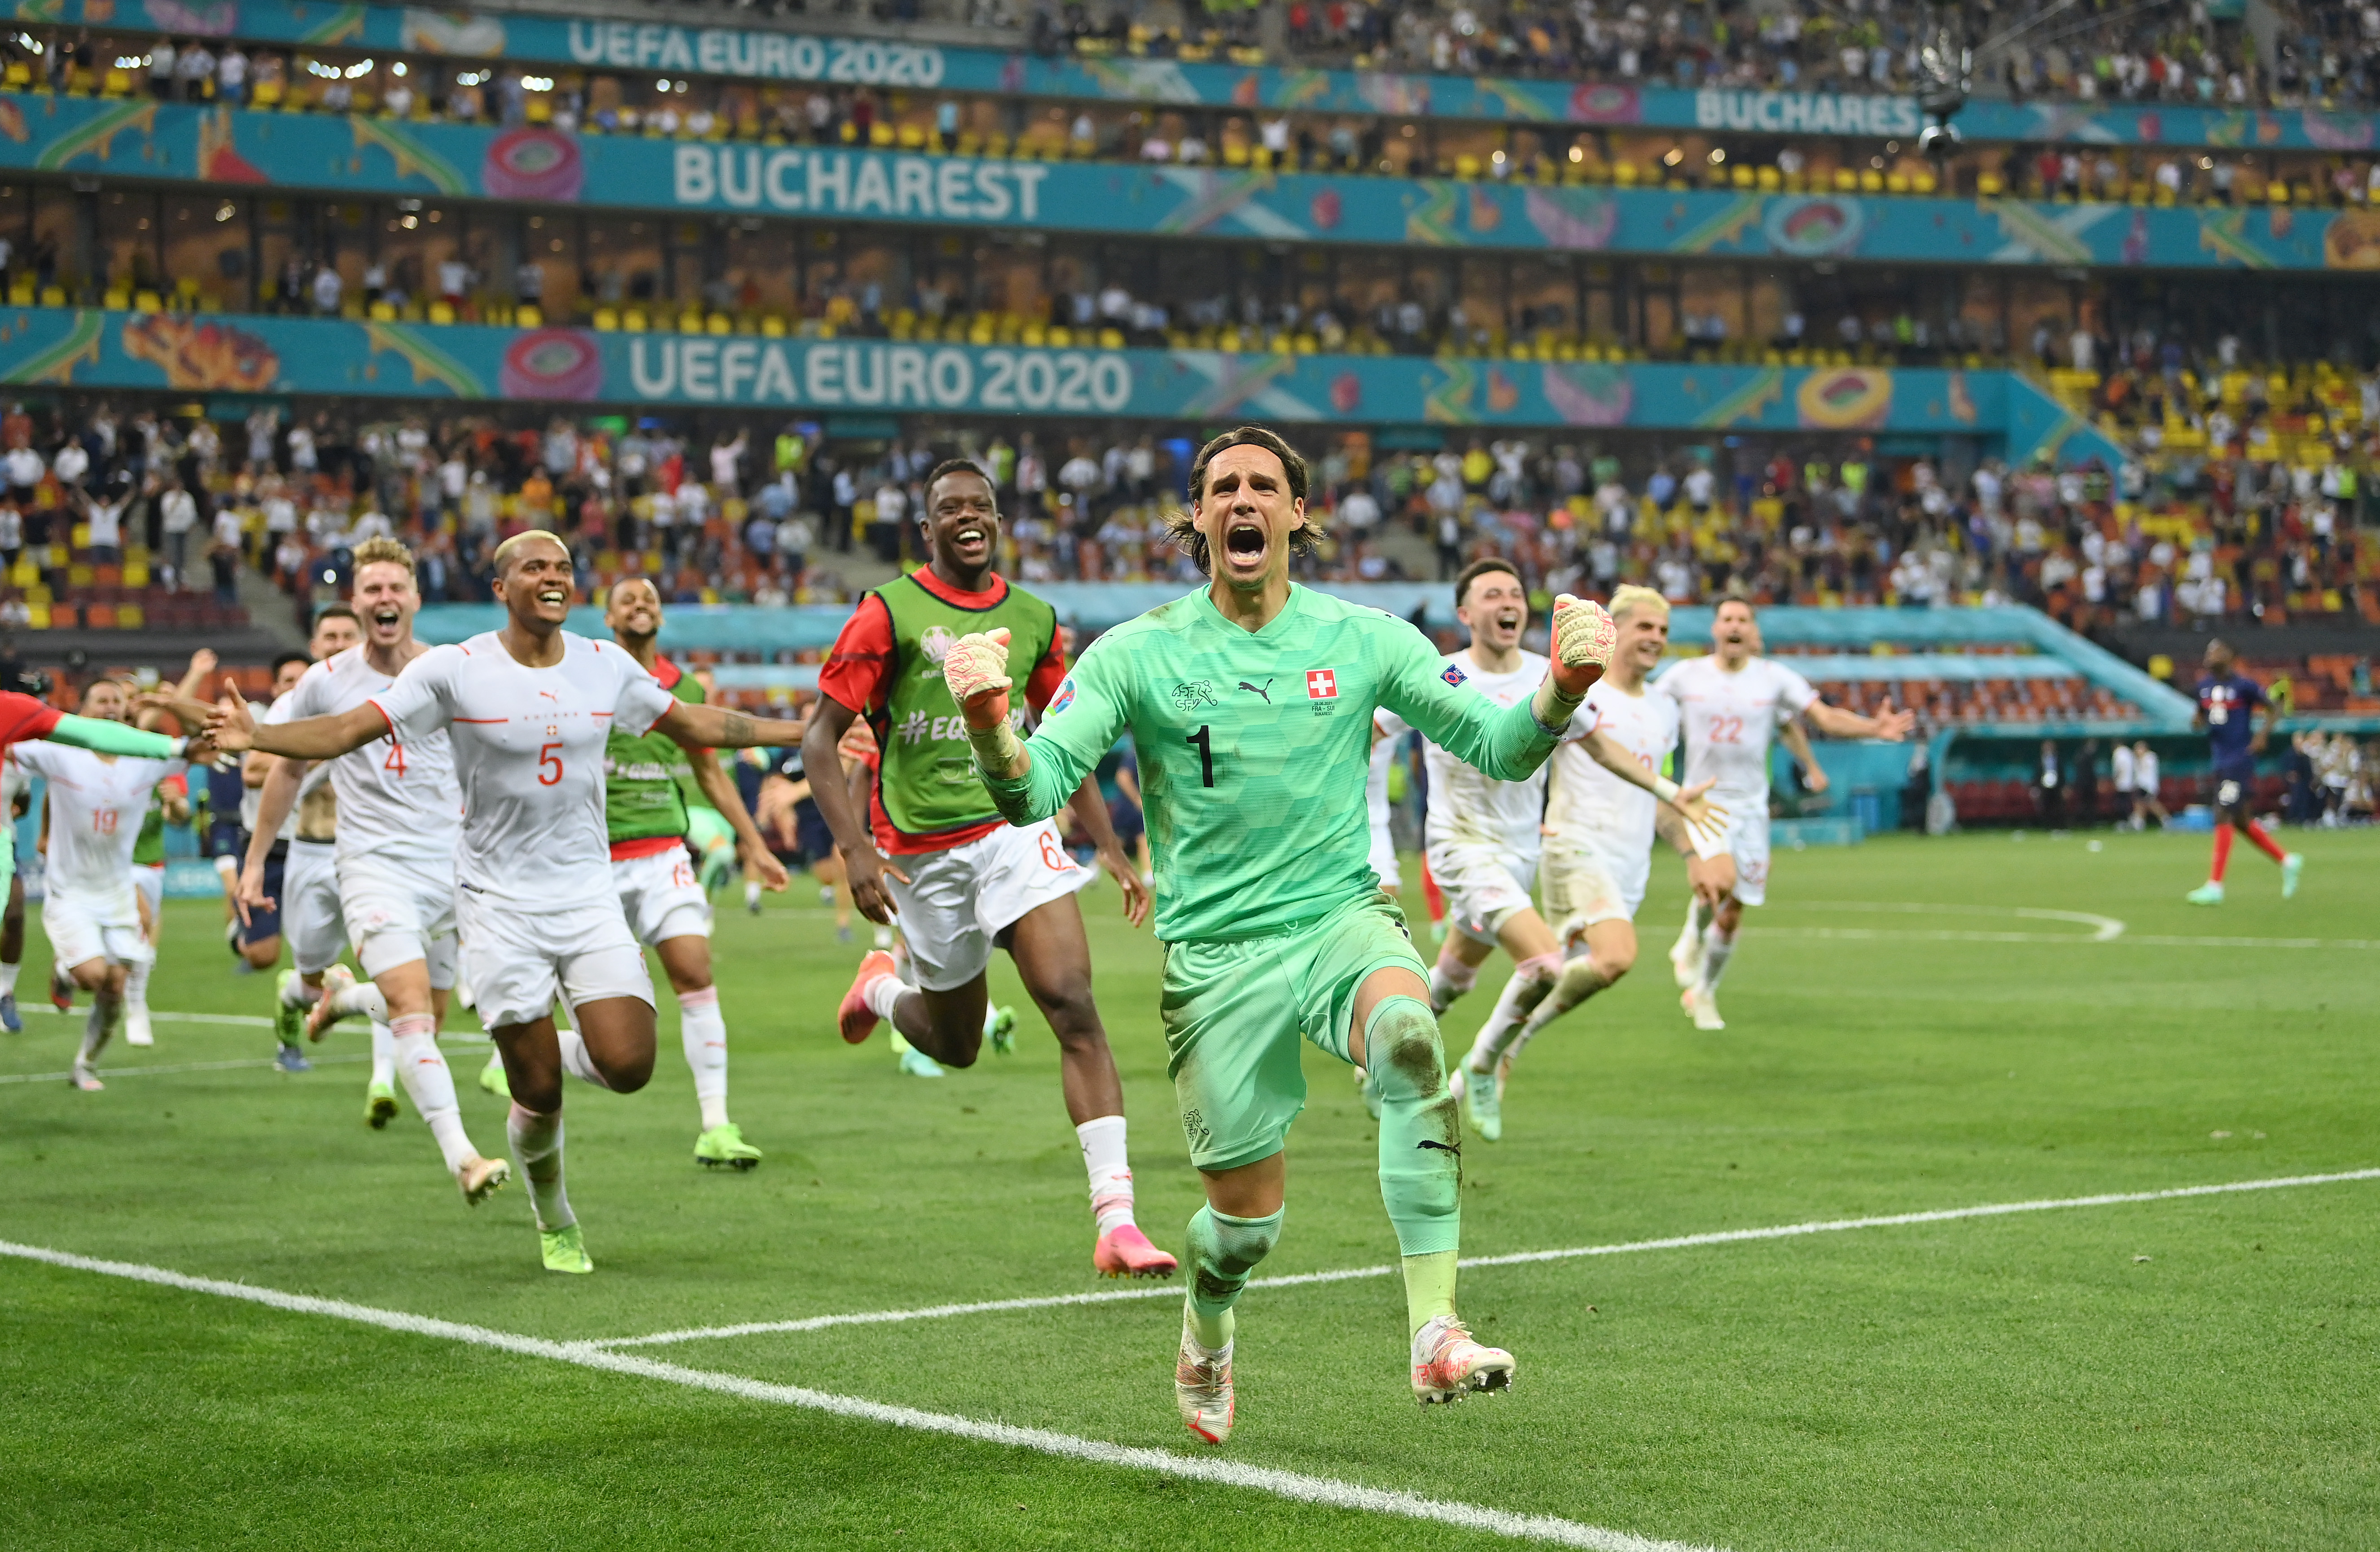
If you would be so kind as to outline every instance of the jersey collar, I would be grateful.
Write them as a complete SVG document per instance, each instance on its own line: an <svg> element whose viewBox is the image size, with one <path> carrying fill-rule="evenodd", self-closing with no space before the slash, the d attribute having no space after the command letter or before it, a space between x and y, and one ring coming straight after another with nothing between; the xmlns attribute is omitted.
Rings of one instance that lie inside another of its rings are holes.
<svg viewBox="0 0 2380 1552"><path fill-rule="evenodd" d="M997 607L1006 597L1010 589L1006 580L995 572L991 574L991 585L978 593L963 591L943 580L927 565L908 573L909 579L939 600L960 608L979 611Z"/></svg>
<svg viewBox="0 0 2380 1552"><path fill-rule="evenodd" d="M1200 588L1194 596L1199 608L1213 623L1229 630L1234 635L1254 640L1267 640L1286 629L1286 623L1303 610L1303 595L1307 590L1293 580L1289 586L1289 593L1282 608L1274 618L1257 630L1251 632L1222 615L1213 602L1210 580L1208 586Z"/></svg>

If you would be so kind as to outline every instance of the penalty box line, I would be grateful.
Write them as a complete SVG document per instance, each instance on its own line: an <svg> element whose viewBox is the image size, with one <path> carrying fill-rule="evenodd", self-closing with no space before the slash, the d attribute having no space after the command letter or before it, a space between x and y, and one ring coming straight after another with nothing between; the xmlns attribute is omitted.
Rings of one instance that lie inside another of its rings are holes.
<svg viewBox="0 0 2380 1552"><path fill-rule="evenodd" d="M2057 1199L2045 1199L1699 1233L1633 1241L1463 1258L1463 1268L1496 1267L1795 1238L1849 1231L2380 1179L2380 1167L2355 1170ZM600 1339L585 1345L611 1350L771 1334L798 1333L847 1326L892 1324L978 1314L1180 1297L1179 1285L1165 1283L1159 1286L821 1315L795 1319L672 1330L642 1336ZM1250 1289L1277 1289L1386 1277L1399 1273L1397 1265L1378 1265L1251 1279Z"/></svg>
<svg viewBox="0 0 2380 1552"><path fill-rule="evenodd" d="M1507 1537L1607 1552L1715 1552L1706 1546L1650 1538L1553 1516L1531 1515L1235 1461L1210 1454L1192 1456L1145 1447L1131 1447L1037 1428L937 1412L684 1366L577 1342L561 1342L411 1314L1 1240L0 1255L487 1349L889 1426L1035 1452L1092 1464L1155 1473L1332 1508L1423 1521Z"/></svg>

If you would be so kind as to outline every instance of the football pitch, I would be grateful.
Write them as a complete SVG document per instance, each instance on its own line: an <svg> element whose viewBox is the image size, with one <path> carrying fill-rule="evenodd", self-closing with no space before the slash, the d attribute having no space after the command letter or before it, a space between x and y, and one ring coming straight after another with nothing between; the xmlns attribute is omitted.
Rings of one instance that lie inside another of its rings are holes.
<svg viewBox="0 0 2380 1552"><path fill-rule="evenodd" d="M1018 1054L932 1082L900 1077L881 1039L844 1046L832 1013L864 944L841 946L806 878L755 919L723 896L717 935L735 1118L768 1158L748 1176L699 1169L692 1089L665 1006L654 1082L636 1096L568 1089L568 1188L598 1270L585 1279L544 1274L519 1186L466 1210L411 1108L384 1132L365 1128L362 1026L341 1025L303 1076L270 1069L269 977L233 975L212 901L169 904L152 1049L110 1046L96 1095L63 1082L81 1020L48 1010L36 909L20 990L27 1030L0 1043L0 1544L14 1547L1486 1547L1532 1539L1602 1548L2342 1548L2380 1541L2374 1345L2380 1330L2380 1084L2372 1050L2380 944L2380 835L2292 832L2310 862L2298 899L2243 846L2220 910L2181 903L2204 869L2204 836L1896 837L1780 856L1720 993L1728 1031L1698 1034L1680 1014L1664 954L1682 912L1682 869L1658 861L1636 973L1537 1039L1513 1079L1501 1143L1466 1143L1462 1311L1521 1365L1513 1391L1425 1411L1411 1400L1394 1240L1378 1201L1370 1126L1343 1068L1309 1050L1283 1239L1240 1305L1237 1436L1220 1451L1193 1444L1170 1393L1179 1292L1096 1279L1082 1170L1048 1035L1001 959L994 991L1024 1012ZM1171 1249L1198 1201L1162 1068L1156 951L1103 884L1086 896L1101 1007L1124 1079L1142 1225ZM485 1045L448 1045L474 1140L502 1149L504 1106L470 1084ZM1509 968L1500 955L1445 1020L1450 1051L1465 1049Z"/></svg>

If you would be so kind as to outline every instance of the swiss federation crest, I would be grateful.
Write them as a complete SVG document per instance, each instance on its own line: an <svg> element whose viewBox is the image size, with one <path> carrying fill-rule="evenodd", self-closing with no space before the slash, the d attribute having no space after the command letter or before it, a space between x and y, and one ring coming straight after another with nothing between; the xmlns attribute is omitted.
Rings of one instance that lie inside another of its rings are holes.
<svg viewBox="0 0 2380 1552"><path fill-rule="evenodd" d="M1177 684L1172 691L1171 700L1177 711L1186 713L1220 704L1212 685L1209 681L1201 680Z"/></svg>

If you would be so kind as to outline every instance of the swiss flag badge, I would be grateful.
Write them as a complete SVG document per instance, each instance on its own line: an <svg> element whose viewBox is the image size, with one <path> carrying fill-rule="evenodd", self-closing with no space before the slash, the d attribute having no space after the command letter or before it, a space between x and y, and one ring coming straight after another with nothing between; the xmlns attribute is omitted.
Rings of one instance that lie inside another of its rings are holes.
<svg viewBox="0 0 2380 1552"><path fill-rule="evenodd" d="M1328 669L1309 670L1306 676L1306 687L1310 700L1334 700L1338 693L1334 671Z"/></svg>

